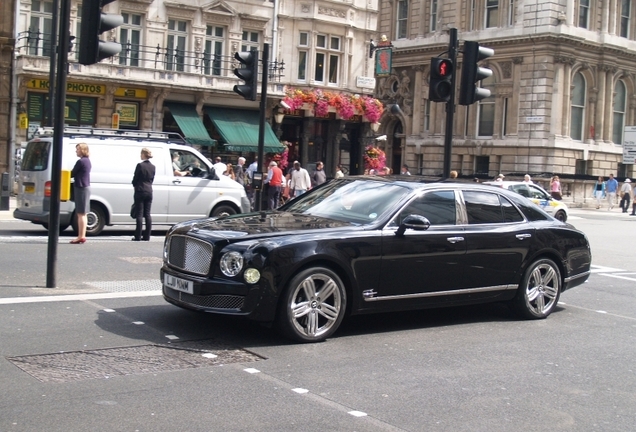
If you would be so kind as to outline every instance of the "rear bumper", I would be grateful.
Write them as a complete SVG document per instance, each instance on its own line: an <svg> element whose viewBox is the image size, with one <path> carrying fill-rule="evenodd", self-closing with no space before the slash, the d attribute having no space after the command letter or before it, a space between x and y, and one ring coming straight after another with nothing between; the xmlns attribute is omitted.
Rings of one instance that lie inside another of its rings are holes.
<svg viewBox="0 0 636 432"><path fill-rule="evenodd" d="M26 212L19 209L14 209L13 217L17 219L30 221L37 224L48 224L49 220L49 212L39 213ZM71 224L72 213L60 213L60 225L65 225L67 226Z"/></svg>

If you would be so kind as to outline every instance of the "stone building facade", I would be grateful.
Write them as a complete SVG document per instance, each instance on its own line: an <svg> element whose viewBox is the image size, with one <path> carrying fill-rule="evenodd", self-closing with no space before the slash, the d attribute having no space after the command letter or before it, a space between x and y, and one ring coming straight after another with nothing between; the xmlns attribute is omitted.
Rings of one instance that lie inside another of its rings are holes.
<svg viewBox="0 0 636 432"><path fill-rule="evenodd" d="M387 114L382 123L383 132L387 133L386 152L394 167L407 162L413 171L436 176L442 173L445 120L445 104L428 102L429 63L431 57L436 57L448 49L448 28L458 28L460 51L463 41L469 40L494 49L496 54L481 63L493 70L493 76L482 83L491 90L492 96L468 107L457 106L455 112L451 169L459 171L460 175L491 178L499 173L522 176L527 173L545 181L553 173L565 178L565 193L580 201L589 198L591 178L598 176L618 175L619 181L634 175L633 164L623 164L624 127L636 124L636 6L629 0L558 0L547 2L527 0L391 0L381 2L378 32L390 38L393 44L393 74L378 82L377 95L388 104L400 103L403 113L393 116ZM459 54L456 67L458 87L462 58Z"/></svg>
<svg viewBox="0 0 636 432"><path fill-rule="evenodd" d="M15 2L11 1L5 1L0 4L0 173L10 173L13 171L14 155L12 151L13 146L11 130L15 124L12 120L13 115L11 107L12 103L13 81L13 53L15 42L14 34L15 28Z"/></svg>
<svg viewBox="0 0 636 432"><path fill-rule="evenodd" d="M250 127L258 126L259 101L247 101L233 92L233 86L240 83L233 71L239 64L233 57L236 52L258 49L261 54L265 43L270 45L270 71L269 75L266 138L289 142L291 156L308 163L319 159L327 161L326 168L331 169L340 162L355 166L362 157L360 149L369 133L369 123L359 116L348 121L339 120L335 114L317 119L310 110L285 111L279 104L287 88L320 89L350 94L361 93L373 94L373 89L357 87L358 77L373 77L373 66L368 55L369 41L376 29L378 1L354 0L348 2L288 0L263 1L249 0L119 0L106 6L104 11L123 15L125 24L102 35L102 39L119 41L124 49L120 54L94 65L84 66L77 62L77 39L69 56L66 124L73 126L82 126L181 132L189 138L179 119L185 117L196 118L207 135L193 140L206 155L221 154L234 162L240 153L250 158L256 148L256 141L243 147L243 151L227 150L224 141L230 131L221 129L219 118L240 117ZM16 54L19 105L27 112L31 127L47 123L48 113L47 101L52 0L17 0L19 15ZM71 1L70 26L73 35L79 36L82 2ZM27 142L29 131L20 129L16 131L18 143ZM285 114L280 123L275 122L276 114Z"/></svg>

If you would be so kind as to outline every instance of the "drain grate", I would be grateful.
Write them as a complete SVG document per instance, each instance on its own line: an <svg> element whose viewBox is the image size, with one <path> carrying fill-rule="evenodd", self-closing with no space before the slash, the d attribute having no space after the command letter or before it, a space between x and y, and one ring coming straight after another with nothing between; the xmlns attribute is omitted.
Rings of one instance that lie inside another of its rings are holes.
<svg viewBox="0 0 636 432"><path fill-rule="evenodd" d="M137 280L115 281L106 281L86 282L86 284L104 291L113 292L124 292L147 291L162 291L162 282L158 279L146 280Z"/></svg>
<svg viewBox="0 0 636 432"><path fill-rule="evenodd" d="M106 378L128 375L163 372L221 365L224 364L254 362L265 358L248 351L227 345L214 340L189 341L168 345L149 345L35 355L31 355L7 358L15 365L41 382L64 382Z"/></svg>

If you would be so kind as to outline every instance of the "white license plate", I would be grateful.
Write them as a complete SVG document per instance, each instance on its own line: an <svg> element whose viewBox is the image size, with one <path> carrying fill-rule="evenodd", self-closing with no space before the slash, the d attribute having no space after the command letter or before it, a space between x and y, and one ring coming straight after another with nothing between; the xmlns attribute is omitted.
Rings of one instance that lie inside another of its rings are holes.
<svg viewBox="0 0 636 432"><path fill-rule="evenodd" d="M169 275L164 273L164 285L169 288L183 292L190 293L188 294L193 294L193 282Z"/></svg>

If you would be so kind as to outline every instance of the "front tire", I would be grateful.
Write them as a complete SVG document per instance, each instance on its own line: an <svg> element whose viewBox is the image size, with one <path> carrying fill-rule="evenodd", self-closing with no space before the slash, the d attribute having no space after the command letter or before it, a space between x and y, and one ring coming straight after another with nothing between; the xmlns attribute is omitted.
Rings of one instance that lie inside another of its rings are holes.
<svg viewBox="0 0 636 432"><path fill-rule="evenodd" d="M562 209L555 214L555 218L560 221L562 222L566 222L567 218L567 216L566 214Z"/></svg>
<svg viewBox="0 0 636 432"><path fill-rule="evenodd" d="M216 207L215 207L212 212L211 217L222 217L237 214L237 211L232 207L228 205L220 205Z"/></svg>
<svg viewBox="0 0 636 432"><path fill-rule="evenodd" d="M336 273L325 267L314 267L302 271L292 278L282 298L278 318L279 328L286 337L299 342L320 342L331 336L337 329L343 320L346 308L346 293L342 282Z"/></svg>
<svg viewBox="0 0 636 432"><path fill-rule="evenodd" d="M539 259L530 265L525 273L518 291L513 303L516 310L522 317L529 319L543 319L550 315L558 303L561 291L561 275L558 267L551 259Z"/></svg>

